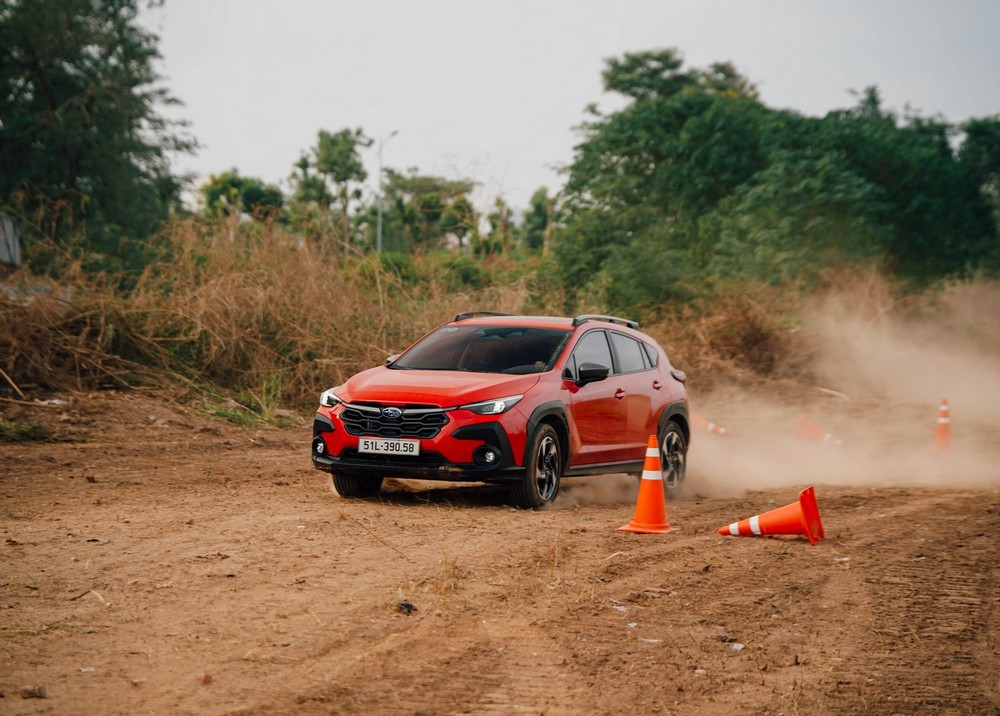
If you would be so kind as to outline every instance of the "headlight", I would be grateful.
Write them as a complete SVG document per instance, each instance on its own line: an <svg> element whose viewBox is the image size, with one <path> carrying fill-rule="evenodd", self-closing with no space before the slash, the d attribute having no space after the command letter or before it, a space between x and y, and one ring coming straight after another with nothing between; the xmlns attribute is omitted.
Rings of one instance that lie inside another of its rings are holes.
<svg viewBox="0 0 1000 716"><path fill-rule="evenodd" d="M320 406L333 407L344 402L335 394L334 389L328 389L321 394L320 399Z"/></svg>
<svg viewBox="0 0 1000 716"><path fill-rule="evenodd" d="M463 408L482 415L491 415L502 414L518 403L523 397L523 395L516 395L507 397L474 403L461 406Z"/></svg>

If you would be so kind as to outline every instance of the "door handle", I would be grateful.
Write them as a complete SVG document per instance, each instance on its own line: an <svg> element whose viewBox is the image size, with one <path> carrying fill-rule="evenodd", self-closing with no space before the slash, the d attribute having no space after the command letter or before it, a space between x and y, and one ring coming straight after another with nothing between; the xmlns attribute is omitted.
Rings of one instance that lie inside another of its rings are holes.
<svg viewBox="0 0 1000 716"><path fill-rule="evenodd" d="M657 390L661 389L662 385L661 381L657 380L654 380L652 384L653 389Z"/></svg>
<svg viewBox="0 0 1000 716"><path fill-rule="evenodd" d="M627 394L625 390L621 389L617 389L615 393L615 398L619 400L621 400L625 398Z"/></svg>

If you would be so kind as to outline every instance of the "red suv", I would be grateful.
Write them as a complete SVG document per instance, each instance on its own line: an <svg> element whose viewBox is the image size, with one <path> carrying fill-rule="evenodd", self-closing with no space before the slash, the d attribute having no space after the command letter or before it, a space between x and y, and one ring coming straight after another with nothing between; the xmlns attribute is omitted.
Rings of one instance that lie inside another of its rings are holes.
<svg viewBox="0 0 1000 716"><path fill-rule="evenodd" d="M509 484L513 503L522 508L540 508L555 499L562 477L642 471L648 436L657 434L666 492L676 491L684 477L690 431L684 373L672 367L664 350L631 320L599 315L583 315L572 318L517 316L487 312L469 312L433 330L382 366L368 369L322 394L313 427L312 458L315 468L331 472L336 490L345 497L371 497L377 494L385 476Z"/></svg>

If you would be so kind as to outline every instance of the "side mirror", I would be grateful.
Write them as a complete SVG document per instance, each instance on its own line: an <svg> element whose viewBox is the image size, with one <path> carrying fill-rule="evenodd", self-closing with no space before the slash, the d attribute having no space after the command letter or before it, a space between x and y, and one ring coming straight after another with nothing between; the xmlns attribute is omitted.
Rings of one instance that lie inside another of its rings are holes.
<svg viewBox="0 0 1000 716"><path fill-rule="evenodd" d="M608 366L596 363L584 362L579 367L579 372L576 383L581 386L585 384L604 380L608 377L610 370Z"/></svg>
<svg viewBox="0 0 1000 716"><path fill-rule="evenodd" d="M386 360L384 365L388 366L392 364L399 356L399 354L395 354L388 356Z"/></svg>

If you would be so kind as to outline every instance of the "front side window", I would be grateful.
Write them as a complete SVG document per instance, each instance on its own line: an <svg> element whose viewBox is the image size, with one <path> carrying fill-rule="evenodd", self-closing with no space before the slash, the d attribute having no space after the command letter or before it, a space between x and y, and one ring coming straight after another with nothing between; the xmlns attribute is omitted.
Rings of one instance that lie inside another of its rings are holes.
<svg viewBox="0 0 1000 716"><path fill-rule="evenodd" d="M613 362L610 347L608 343L606 332L602 330L596 330L585 334L578 343L573 353L571 364L574 376L578 375L579 367L584 363L592 363L606 366L609 370L613 370Z"/></svg>

